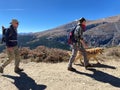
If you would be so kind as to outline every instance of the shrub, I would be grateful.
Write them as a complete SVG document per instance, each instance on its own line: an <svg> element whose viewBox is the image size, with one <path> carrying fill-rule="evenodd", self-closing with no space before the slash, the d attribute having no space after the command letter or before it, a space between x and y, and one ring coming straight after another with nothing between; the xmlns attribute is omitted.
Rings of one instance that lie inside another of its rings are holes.
<svg viewBox="0 0 120 90"><path fill-rule="evenodd" d="M30 47L22 47L24 48L20 48L20 54L23 60L24 59L28 59L29 57L29 55L31 51L29 48Z"/></svg>
<svg viewBox="0 0 120 90"><path fill-rule="evenodd" d="M112 49L114 50L110 50L107 54L109 56L113 56L120 57L120 51L117 49Z"/></svg>
<svg viewBox="0 0 120 90"><path fill-rule="evenodd" d="M68 56L67 51L58 49L48 48L44 46L38 46L38 47L32 50L28 49L30 48L25 47L20 49L20 54L22 57L22 59L31 59L31 61L36 62L50 62L53 63L62 62L66 61L64 62L68 61L69 57L69 54Z"/></svg>

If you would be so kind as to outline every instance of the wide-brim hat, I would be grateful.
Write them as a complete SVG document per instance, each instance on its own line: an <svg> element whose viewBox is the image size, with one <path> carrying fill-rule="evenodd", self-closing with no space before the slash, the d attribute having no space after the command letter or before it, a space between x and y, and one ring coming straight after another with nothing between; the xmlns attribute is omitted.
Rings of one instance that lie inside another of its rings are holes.
<svg viewBox="0 0 120 90"><path fill-rule="evenodd" d="M11 24L15 23L19 23L20 22L16 19L11 19L13 20L9 23Z"/></svg>

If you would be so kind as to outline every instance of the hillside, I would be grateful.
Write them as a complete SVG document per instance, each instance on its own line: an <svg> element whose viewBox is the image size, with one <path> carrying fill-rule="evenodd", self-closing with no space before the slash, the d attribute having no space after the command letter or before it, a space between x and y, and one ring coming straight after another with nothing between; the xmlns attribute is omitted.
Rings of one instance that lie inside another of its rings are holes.
<svg viewBox="0 0 120 90"><path fill-rule="evenodd" d="M119 45L120 41L120 37L119 39L120 33L120 16L113 16L115 17L110 17L101 19L99 20L87 21L87 31L85 32L85 36L84 34L86 40L89 44L89 45L93 46L91 44L95 42L96 44L93 45L96 46L110 46ZM59 41L63 42L61 41L65 42L66 41L66 37L70 30L71 31L73 27L74 29L74 25L75 27L77 23L76 21L70 23L69 23L53 29L40 33L36 33L35 35L39 38L40 37L47 36L47 39L53 39L57 37L58 41L61 42Z"/></svg>
<svg viewBox="0 0 120 90"><path fill-rule="evenodd" d="M107 47L120 45L120 15L116 16L101 19L97 20L88 20L87 23L87 30L84 34L86 42L88 43L90 47L94 47L101 46ZM22 47L27 47L34 48L40 45L46 46L52 48L50 47L55 48L65 49L69 50L69 47L67 43L67 36L70 31L76 26L77 23L78 22L74 21L67 24L57 27L53 29L48 30L41 32L33 33L24 35L24 34L19 36L19 45ZM0 51L4 50L3 49L3 47L1 44L0 46Z"/></svg>

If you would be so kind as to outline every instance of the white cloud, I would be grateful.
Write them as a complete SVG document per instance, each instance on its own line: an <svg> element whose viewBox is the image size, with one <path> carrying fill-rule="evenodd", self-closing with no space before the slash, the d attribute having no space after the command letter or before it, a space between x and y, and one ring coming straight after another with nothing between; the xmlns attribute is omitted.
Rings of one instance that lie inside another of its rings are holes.
<svg viewBox="0 0 120 90"><path fill-rule="evenodd" d="M12 9L0 9L0 11L24 11L24 9L16 8Z"/></svg>

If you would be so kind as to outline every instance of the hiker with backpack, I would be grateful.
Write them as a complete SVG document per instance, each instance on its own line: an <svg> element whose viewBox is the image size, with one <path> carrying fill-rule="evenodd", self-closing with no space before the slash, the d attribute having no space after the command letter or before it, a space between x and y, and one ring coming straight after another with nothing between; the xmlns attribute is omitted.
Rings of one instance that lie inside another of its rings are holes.
<svg viewBox="0 0 120 90"><path fill-rule="evenodd" d="M82 19L78 20L78 24L77 25L70 33L69 37L68 42L70 45L72 49L72 54L69 60L68 69L70 71L75 71L77 70L73 68L72 65L73 62L75 58L78 51L78 50L81 51L82 54L84 58L84 65L86 69L91 66L88 61L87 54L85 48L89 48L88 47L84 41L83 38L83 32L85 31L86 27L86 22L85 18L80 18Z"/></svg>
<svg viewBox="0 0 120 90"><path fill-rule="evenodd" d="M6 44L6 49L8 57L2 64L0 67L0 73L3 73L4 69L12 60L13 59L15 59L15 66L14 71L17 73L22 71L24 70L19 68L20 58L18 46L18 41L17 37L18 33L17 35L17 30L19 23L16 19L13 19L11 23L9 24L11 24L9 28L6 28L2 27L3 31L3 35L4 33L2 40L3 40L2 43L5 42Z"/></svg>

